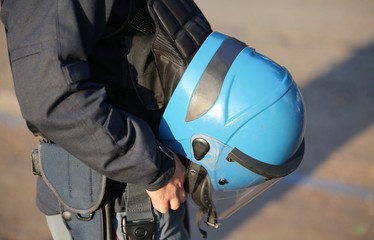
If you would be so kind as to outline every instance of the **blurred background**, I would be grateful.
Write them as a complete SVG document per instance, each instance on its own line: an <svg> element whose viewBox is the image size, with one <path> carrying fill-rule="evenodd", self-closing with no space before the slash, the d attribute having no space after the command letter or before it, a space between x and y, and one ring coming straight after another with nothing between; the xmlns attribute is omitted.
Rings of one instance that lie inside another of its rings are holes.
<svg viewBox="0 0 374 240"><path fill-rule="evenodd" d="M246 240L248 239L259 240L285 239L290 240L335 240L374 239L374 34L374 0L310 0L306 1L292 0L195 0L211 23L214 30L236 37L288 69L301 89L305 101L307 114L306 151L302 164L295 172L278 183L231 217L222 221L223 225L219 230L208 230L208 239ZM38 239L51 240L45 220L35 207L35 177L31 174L30 151L37 144L37 140L28 132L20 114L13 88L6 47L4 28L0 24L0 209L0 240ZM195 224L192 208L191 217L192 239L201 239Z"/></svg>

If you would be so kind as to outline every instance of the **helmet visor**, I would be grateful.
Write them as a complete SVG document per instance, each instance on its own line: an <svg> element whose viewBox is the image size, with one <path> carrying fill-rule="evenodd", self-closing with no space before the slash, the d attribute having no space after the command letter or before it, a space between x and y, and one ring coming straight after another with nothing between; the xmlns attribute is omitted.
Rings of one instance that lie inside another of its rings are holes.
<svg viewBox="0 0 374 240"><path fill-rule="evenodd" d="M207 213L212 212L216 219L222 219L228 217L252 200L275 183L280 179L294 170L300 162L303 154L303 144L297 152L283 165L270 165L254 159L237 149L233 149L219 141L206 135L200 134L194 134L191 139L191 164L189 170L189 184L188 191L197 205L205 208ZM194 181L190 174L191 170L195 175Z"/></svg>
<svg viewBox="0 0 374 240"><path fill-rule="evenodd" d="M237 190L228 190L220 191L212 190L212 200L214 204L217 216L217 219L222 219L230 217L234 213L251 201L267 189L281 179L279 178L277 179L273 179L265 181L263 183L248 188Z"/></svg>

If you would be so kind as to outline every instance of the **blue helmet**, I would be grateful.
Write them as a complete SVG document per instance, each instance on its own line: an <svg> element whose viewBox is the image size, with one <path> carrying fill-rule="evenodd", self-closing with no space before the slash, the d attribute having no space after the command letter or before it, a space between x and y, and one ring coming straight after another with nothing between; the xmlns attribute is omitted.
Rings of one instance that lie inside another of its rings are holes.
<svg viewBox="0 0 374 240"><path fill-rule="evenodd" d="M159 136L162 142L180 155L190 160L191 164L188 170L189 184L188 190L198 205L204 205L205 212L215 219L227 217L278 180L295 170L302 160L304 149L305 114L303 99L299 90L288 71L283 67L234 38L214 31L205 41L194 56L174 92L167 106L159 127ZM202 191L197 185L205 185ZM201 195L209 195L207 198Z"/></svg>

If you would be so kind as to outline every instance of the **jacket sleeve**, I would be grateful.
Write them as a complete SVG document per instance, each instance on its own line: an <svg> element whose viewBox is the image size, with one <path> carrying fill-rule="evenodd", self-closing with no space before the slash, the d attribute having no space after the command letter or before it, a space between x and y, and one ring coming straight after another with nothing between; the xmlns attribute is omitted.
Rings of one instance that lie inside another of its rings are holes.
<svg viewBox="0 0 374 240"><path fill-rule="evenodd" d="M16 93L24 119L36 126L39 131L92 168L112 179L122 182L127 182L143 185L149 190L155 190L165 185L174 173L174 163L172 154L158 142L149 126L142 120L108 103L104 86L96 82L90 81L91 73L87 58L94 45L104 33L114 0L93 0L89 1L79 0L52 1L48 0L13 0L3 2L1 17L7 30L8 46Z"/></svg>

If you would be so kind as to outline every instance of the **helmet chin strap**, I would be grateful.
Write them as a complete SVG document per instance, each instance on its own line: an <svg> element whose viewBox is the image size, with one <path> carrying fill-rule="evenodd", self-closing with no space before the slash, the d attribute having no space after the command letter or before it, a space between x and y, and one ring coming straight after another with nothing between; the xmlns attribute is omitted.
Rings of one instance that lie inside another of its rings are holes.
<svg viewBox="0 0 374 240"><path fill-rule="evenodd" d="M207 214L207 219L206 224L213 228L218 228L222 225L217 222L217 215L215 207L211 195L211 185L209 176L205 168L195 163L190 162L187 173L187 177L185 183L185 188L187 193L190 193L192 198L194 202L199 208L199 209L196 215L196 223L203 238L207 238L207 232L200 228L200 224L205 214Z"/></svg>

